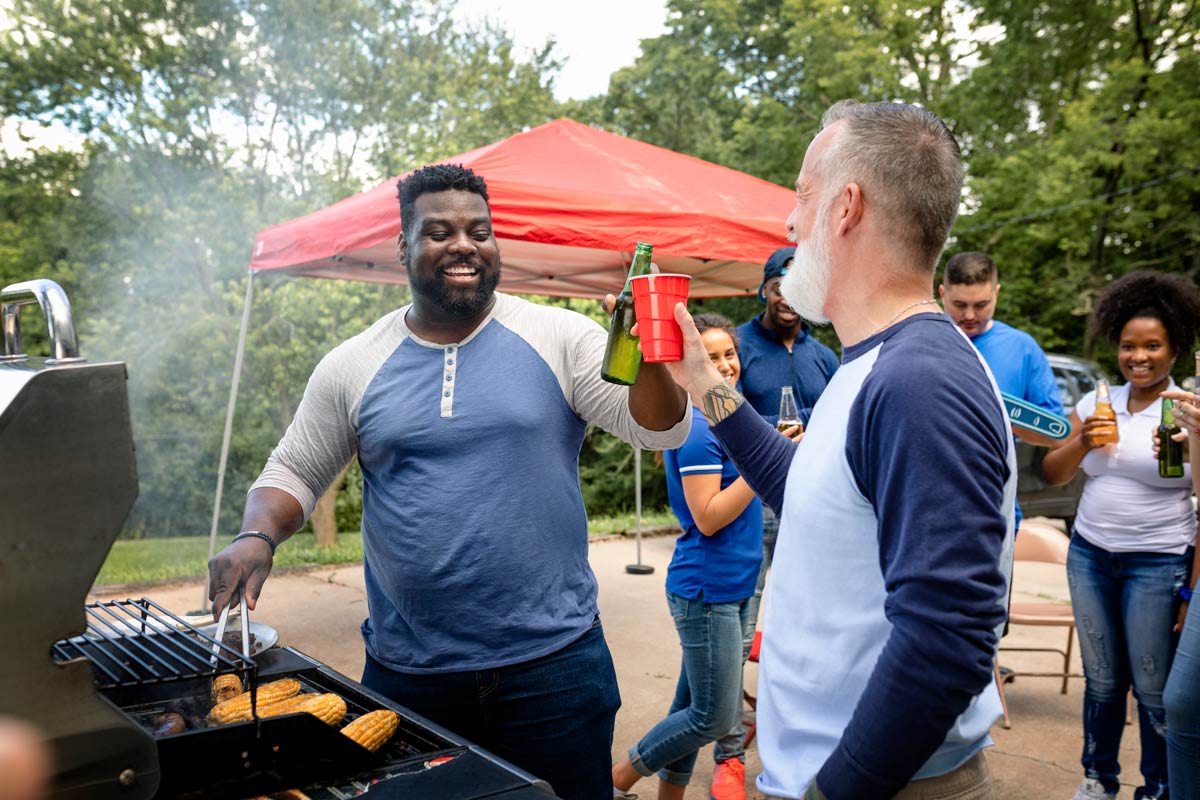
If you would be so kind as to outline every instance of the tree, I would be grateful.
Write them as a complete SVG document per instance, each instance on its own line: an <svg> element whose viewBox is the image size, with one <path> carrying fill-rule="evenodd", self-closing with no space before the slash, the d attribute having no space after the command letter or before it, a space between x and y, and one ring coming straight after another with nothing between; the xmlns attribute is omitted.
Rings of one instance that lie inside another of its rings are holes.
<svg viewBox="0 0 1200 800"><path fill-rule="evenodd" d="M529 60L519 60L505 31L452 24L450 4L372 0L200 0L72 0L15 0L0 36L0 118L35 124L61 123L90 139L83 153L5 154L0 162L0 193L11 201L0 220L0 242L12 280L39 275L62 281L75 302L85 356L127 361L142 493L126 527L131 536L206 532L249 254L256 230L327 204L427 161L478 146L555 115L551 85L557 65L549 46ZM403 289L270 278L259 281L227 483L234 498L249 485L291 419L310 371L325 352L404 300ZM235 501L223 511L222 527L234 528L241 504Z"/></svg>

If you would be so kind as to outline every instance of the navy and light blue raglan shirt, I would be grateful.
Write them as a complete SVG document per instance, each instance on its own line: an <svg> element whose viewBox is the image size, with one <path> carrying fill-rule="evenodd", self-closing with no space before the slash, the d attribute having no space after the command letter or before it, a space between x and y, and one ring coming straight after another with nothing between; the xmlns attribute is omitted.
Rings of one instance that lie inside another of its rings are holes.
<svg viewBox="0 0 1200 800"><path fill-rule="evenodd" d="M669 502L683 532L676 542L666 581L666 589L676 595L709 603L727 603L747 599L754 594L762 557L762 503L756 496L735 519L711 536L705 536L699 529L687 504L682 482L684 477L705 474L720 475L720 489L726 488L740 477L732 461L711 431L701 411L692 407L693 420L687 440L681 448L663 452Z"/></svg>
<svg viewBox="0 0 1200 800"><path fill-rule="evenodd" d="M998 390L978 352L947 316L920 313L844 350L843 363L818 402L804 438L797 446L779 436L745 403L713 429L749 483L770 507L783 510L770 599L766 605L759 685L758 743L763 765L757 788L768 795L798 799L813 778L830 800L893 797L908 781L949 773L991 742L987 732L1002 711L992 676L998 629L1004 618L1012 540L1016 474L1011 431Z"/></svg>
<svg viewBox="0 0 1200 800"><path fill-rule="evenodd" d="M813 338L808 323L803 323L789 352L776 332L763 326L761 314L737 328L741 369L740 389L747 400L772 425L778 417L782 386L791 386L799 406L802 420L807 424L811 412L825 387L838 367L838 360L833 351Z"/></svg>
<svg viewBox="0 0 1200 800"><path fill-rule="evenodd" d="M1036 405L1050 412L1061 416L1063 412L1059 387L1045 354L1031 335L1000 321L994 319L988 330L972 338L971 342L984 356L1001 391ZM1019 529L1021 514L1019 504L1016 513L1016 524Z"/></svg>
<svg viewBox="0 0 1200 800"><path fill-rule="evenodd" d="M352 457L358 456L363 474L364 570L369 612L362 630L368 654L389 668L408 674L489 669L524 662L559 650L589 631L597 616L597 584L587 559L587 524L580 488L578 457L588 421L641 448L661 450L681 446L691 425L689 412L668 432L639 427L628 411L628 389L604 382L599 377L606 337L603 327L577 313L497 293L489 318L461 342L445 345L420 340L405 325L407 306L385 316L366 331L338 346L317 365L292 423L254 487L278 487L297 499L307 518L320 495Z"/></svg>

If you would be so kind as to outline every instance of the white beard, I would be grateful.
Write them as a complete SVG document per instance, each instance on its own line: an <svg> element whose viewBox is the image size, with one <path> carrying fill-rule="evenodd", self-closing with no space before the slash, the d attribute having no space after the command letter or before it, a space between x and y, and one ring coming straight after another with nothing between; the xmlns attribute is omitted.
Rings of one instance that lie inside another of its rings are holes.
<svg viewBox="0 0 1200 800"><path fill-rule="evenodd" d="M832 279L832 266L829 237L824 223L832 206L832 197L830 202L821 204L814 219L814 232L802 241L798 242L791 268L780 282L780 291L786 303L804 319L817 324L828 324L830 318L823 312Z"/></svg>

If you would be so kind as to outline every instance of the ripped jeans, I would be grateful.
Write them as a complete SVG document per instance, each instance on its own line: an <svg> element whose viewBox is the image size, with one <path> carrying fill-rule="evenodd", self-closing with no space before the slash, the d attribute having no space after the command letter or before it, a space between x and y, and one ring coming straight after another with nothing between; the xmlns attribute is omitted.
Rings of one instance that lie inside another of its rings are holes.
<svg viewBox="0 0 1200 800"><path fill-rule="evenodd" d="M1172 655L1172 628L1176 606L1175 589L1186 579L1188 555L1152 552L1114 553L1092 544L1077 533L1072 537L1066 566L1086 681L1083 708L1084 749L1081 761L1087 777L1100 780L1109 793L1120 789L1118 753L1124 726L1127 693L1132 685L1138 708L1143 784L1135 793L1135 798L1168 797L1168 783L1163 694Z"/></svg>

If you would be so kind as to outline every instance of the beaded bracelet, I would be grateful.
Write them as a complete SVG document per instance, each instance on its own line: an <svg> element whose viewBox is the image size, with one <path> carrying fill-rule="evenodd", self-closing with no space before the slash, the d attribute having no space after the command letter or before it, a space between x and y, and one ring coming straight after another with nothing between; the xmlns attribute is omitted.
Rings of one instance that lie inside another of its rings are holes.
<svg viewBox="0 0 1200 800"><path fill-rule="evenodd" d="M242 539L249 538L258 538L268 543L273 558L276 550L276 543L271 537L260 531L242 531L233 538L234 543Z"/></svg>
<svg viewBox="0 0 1200 800"><path fill-rule="evenodd" d="M1190 602L1193 595L1193 589L1186 586L1181 586L1178 590L1178 595L1183 602Z"/></svg>

